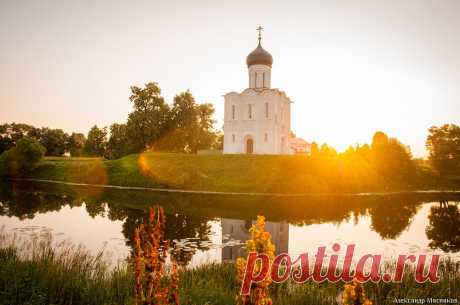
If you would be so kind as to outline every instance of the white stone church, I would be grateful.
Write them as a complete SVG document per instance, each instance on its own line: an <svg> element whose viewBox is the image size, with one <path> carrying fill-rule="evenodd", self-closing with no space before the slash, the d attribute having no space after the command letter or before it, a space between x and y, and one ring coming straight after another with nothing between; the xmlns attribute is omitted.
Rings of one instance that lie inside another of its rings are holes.
<svg viewBox="0 0 460 305"><path fill-rule="evenodd" d="M246 60L248 68L249 80L249 87L240 93L234 92L227 93L224 97L225 101L224 120L224 143L223 154L289 154L293 152L289 144L289 138L291 122L291 101L285 92L271 87L271 70L273 62L272 56L261 45L261 36L259 27L258 47L248 55Z"/></svg>

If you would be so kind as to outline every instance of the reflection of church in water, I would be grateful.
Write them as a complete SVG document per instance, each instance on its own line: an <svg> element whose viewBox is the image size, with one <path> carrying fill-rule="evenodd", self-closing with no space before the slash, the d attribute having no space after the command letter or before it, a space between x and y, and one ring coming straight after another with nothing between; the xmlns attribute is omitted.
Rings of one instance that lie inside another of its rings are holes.
<svg viewBox="0 0 460 305"><path fill-rule="evenodd" d="M244 242L250 238L249 228L255 223L255 221L234 219L223 218L221 223L222 225L222 240L223 244L230 240L237 240L242 241L243 245L225 246L222 250L222 261L232 261L239 257L246 256L246 250L244 249ZM272 241L276 248L276 254L288 252L289 236L289 224L286 222L274 222L266 221L265 226L265 230L269 232L272 237Z"/></svg>

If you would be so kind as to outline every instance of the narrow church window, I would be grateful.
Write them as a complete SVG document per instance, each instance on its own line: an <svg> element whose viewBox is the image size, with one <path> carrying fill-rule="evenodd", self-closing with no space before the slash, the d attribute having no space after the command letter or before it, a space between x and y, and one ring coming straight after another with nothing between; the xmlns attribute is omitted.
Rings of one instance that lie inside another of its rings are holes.
<svg viewBox="0 0 460 305"><path fill-rule="evenodd" d="M265 133L264 137L264 141L267 142L268 142L268 133Z"/></svg>
<svg viewBox="0 0 460 305"><path fill-rule="evenodd" d="M232 120L235 120L235 115L236 109L235 105L232 105Z"/></svg>
<svg viewBox="0 0 460 305"><path fill-rule="evenodd" d="M265 88L265 71L263 74L263 82L262 87Z"/></svg>
<svg viewBox="0 0 460 305"><path fill-rule="evenodd" d="M254 83L254 87L257 88L257 72L255 72L255 78Z"/></svg>
<svg viewBox="0 0 460 305"><path fill-rule="evenodd" d="M251 119L252 119L253 116L252 111L252 104L248 104L248 118Z"/></svg>
<svg viewBox="0 0 460 305"><path fill-rule="evenodd" d="M232 141L234 144L235 140L235 134L232 134Z"/></svg>
<svg viewBox="0 0 460 305"><path fill-rule="evenodd" d="M265 117L268 118L269 107L268 103L265 103Z"/></svg>

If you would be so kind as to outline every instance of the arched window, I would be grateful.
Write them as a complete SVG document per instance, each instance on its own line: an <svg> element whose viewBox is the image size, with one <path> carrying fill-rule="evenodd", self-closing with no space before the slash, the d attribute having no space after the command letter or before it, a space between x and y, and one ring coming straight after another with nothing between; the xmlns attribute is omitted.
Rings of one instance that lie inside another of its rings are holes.
<svg viewBox="0 0 460 305"><path fill-rule="evenodd" d="M264 141L267 142L268 142L268 133L265 133L264 136Z"/></svg>
<svg viewBox="0 0 460 305"><path fill-rule="evenodd" d="M234 105L232 105L232 120L235 120L236 108L236 106Z"/></svg>
<svg viewBox="0 0 460 305"><path fill-rule="evenodd" d="M257 72L255 72L254 85L255 88L257 88Z"/></svg>
<svg viewBox="0 0 460 305"><path fill-rule="evenodd" d="M248 104L248 118L251 119L253 118L252 104Z"/></svg>
<svg viewBox="0 0 460 305"><path fill-rule="evenodd" d="M269 105L267 101L265 104L265 117L268 118L269 114Z"/></svg>
<svg viewBox="0 0 460 305"><path fill-rule="evenodd" d="M234 143L236 138L234 133L233 135L232 133L232 142Z"/></svg>
<svg viewBox="0 0 460 305"><path fill-rule="evenodd" d="M262 87L265 88L265 72L263 72L263 80Z"/></svg>

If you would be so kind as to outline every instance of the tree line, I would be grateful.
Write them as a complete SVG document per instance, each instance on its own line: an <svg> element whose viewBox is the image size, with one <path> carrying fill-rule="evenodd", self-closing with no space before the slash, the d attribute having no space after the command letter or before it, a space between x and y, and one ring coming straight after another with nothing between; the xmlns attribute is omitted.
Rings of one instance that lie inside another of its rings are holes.
<svg viewBox="0 0 460 305"><path fill-rule="evenodd" d="M161 90L157 83L151 82L142 87L132 86L130 100L132 108L125 123L115 123L107 127L93 126L86 136L82 133L67 134L61 129L53 129L46 127L38 128L27 124L15 123L0 125L0 154L14 149L22 138L27 138L16 151L27 152L36 159L36 155L61 156L66 152L73 156L100 156L110 159L116 159L132 153L139 153L146 150L166 151L186 153L194 153L202 149L222 149L223 135L214 129L214 109L211 103L198 104L189 90L175 95L172 103L168 104L161 94ZM330 158L337 158L341 160L353 160L367 166L381 176L396 181L411 181L418 175L432 175L435 169L441 178L460 180L460 127L453 124L445 124L439 127L434 126L429 129L426 144L429 155L428 161L413 158L409 148L396 139L389 137L384 132L375 132L371 144L351 146L341 154L326 144L320 146L313 142L311 149L311 157ZM27 147L36 147L40 146L34 155ZM11 156L18 153L9 152Z"/></svg>
<svg viewBox="0 0 460 305"><path fill-rule="evenodd" d="M161 90L157 83L147 83L144 88L132 86L130 100L133 108L129 115L126 123L115 123L107 127L93 126L86 136L82 133L75 133L67 134L61 129L51 129L47 127L38 128L27 124L15 123L0 125L0 154L14 147L20 138L27 137L35 139L45 148L47 156L62 156L65 152L73 156L101 156L111 159L115 159L133 153L138 153L148 149L155 150L189 153L195 153L201 149L218 148L222 146L222 136L213 128L214 122L213 117L214 109L211 103L198 104L189 90L174 96L173 104L169 105L161 95Z"/></svg>
<svg viewBox="0 0 460 305"><path fill-rule="evenodd" d="M366 172L371 173L373 172L379 176L385 178L393 184L402 185L406 185L410 183L416 184L422 182L433 181L437 179L460 182L460 127L454 124L445 124L439 127L435 126L429 128L426 143L426 147L429 153L428 160L414 158L411 153L410 148L399 141L398 139L390 137L383 132L379 131L375 133L370 144L350 146L344 152L338 153L334 148L322 143L321 147L317 143L313 142L311 148L311 156L318 158L335 158L342 162L345 166L350 163L356 166L355 170L366 168Z"/></svg>

